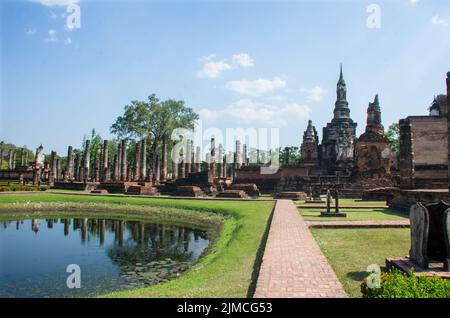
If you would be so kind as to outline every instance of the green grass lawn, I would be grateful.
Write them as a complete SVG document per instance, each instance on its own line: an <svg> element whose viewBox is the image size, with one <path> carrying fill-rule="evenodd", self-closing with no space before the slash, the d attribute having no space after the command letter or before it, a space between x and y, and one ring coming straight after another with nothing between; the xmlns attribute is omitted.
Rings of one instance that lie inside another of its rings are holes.
<svg viewBox="0 0 450 318"><path fill-rule="evenodd" d="M305 220L312 221L354 221L377 220L403 220L408 219L408 215L405 214L398 211L386 208L366 209L341 209L341 213L342 212L348 213L346 218L338 217L321 217L320 214L321 211L326 211L326 209L308 209L300 207L298 208L300 213Z"/></svg>
<svg viewBox="0 0 450 318"><path fill-rule="evenodd" d="M32 194L8 194L0 195L0 216L26 210L47 212L49 209L61 211L71 211L76 212L98 210L126 213L129 208L133 211L131 215L138 213L146 213L150 215L161 210L170 215L180 214L182 218L187 216L192 223L196 214L218 214L224 219L220 234L213 244L209 253L180 277L154 286L108 295L112 297L246 297L252 295L255 285L262 254L262 247L265 239L268 222L275 202L253 201L230 201L192 200L125 197L90 196L48 193L34 193Z"/></svg>
<svg viewBox="0 0 450 318"><path fill-rule="evenodd" d="M373 264L377 264L383 268L385 264L385 259L389 257L400 258L408 254L410 243L410 229L311 229L312 233L334 270L342 284L345 290L350 297L361 297L360 286L361 281L369 274L366 271L368 265Z"/></svg>

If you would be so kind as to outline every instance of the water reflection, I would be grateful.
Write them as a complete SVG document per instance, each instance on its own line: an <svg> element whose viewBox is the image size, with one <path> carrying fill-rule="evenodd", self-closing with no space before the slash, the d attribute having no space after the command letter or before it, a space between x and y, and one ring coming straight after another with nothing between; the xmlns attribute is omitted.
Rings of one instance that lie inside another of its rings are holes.
<svg viewBox="0 0 450 318"><path fill-rule="evenodd" d="M85 296L125 289L141 285L152 285L179 275L197 261L209 244L209 238L206 232L171 225L113 219L63 218L65 219L37 219L5 221L0 229L0 297L60 297ZM68 264L79 264L82 271L82 288L76 290L67 288L65 283L68 275L65 271Z"/></svg>

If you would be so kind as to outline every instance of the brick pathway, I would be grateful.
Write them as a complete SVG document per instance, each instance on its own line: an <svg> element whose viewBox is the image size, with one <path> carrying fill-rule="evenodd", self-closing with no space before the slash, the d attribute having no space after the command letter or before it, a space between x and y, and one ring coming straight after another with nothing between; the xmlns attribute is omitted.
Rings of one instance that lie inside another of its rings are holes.
<svg viewBox="0 0 450 318"><path fill-rule="evenodd" d="M405 228L410 227L410 223L408 219L403 220L377 220L355 221L305 221L308 227L321 228Z"/></svg>
<svg viewBox="0 0 450 318"><path fill-rule="evenodd" d="M297 209L291 200L277 200L266 246L254 296L256 298L303 297L347 297L340 283L309 230L307 225L300 215Z"/></svg>

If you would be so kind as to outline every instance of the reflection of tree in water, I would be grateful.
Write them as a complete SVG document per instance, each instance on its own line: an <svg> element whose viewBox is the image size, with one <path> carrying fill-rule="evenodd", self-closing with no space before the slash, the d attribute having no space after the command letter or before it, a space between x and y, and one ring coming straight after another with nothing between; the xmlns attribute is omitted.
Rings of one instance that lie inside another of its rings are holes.
<svg viewBox="0 0 450 318"><path fill-rule="evenodd" d="M154 261L168 259L178 262L183 262L194 261L193 251L189 251L189 244L192 240L197 241L201 238L207 239L205 233L184 228L160 224L154 224L131 221L127 222L119 221L111 221L115 223L113 226L116 234L115 244L108 249L108 254L112 260L122 266L130 264L141 263L147 263ZM123 236L124 228L130 234L124 242Z"/></svg>
<svg viewBox="0 0 450 318"><path fill-rule="evenodd" d="M135 221L112 220L100 219L74 218L63 218L61 219L44 219L46 220L34 219L31 220L31 230L38 234L42 221L46 221L48 229L53 229L56 223L64 224L64 235L67 236L72 232L78 232L82 243L90 241L97 238L102 246L108 233L114 235L114 244L108 248L107 253L112 260L120 265L148 262L159 260L170 259L177 262L191 262L196 260L192 246L190 247L190 243L209 239L206 232L170 225L158 224ZM15 221L9 220L3 222L3 228L7 228L14 222L18 231L24 221Z"/></svg>

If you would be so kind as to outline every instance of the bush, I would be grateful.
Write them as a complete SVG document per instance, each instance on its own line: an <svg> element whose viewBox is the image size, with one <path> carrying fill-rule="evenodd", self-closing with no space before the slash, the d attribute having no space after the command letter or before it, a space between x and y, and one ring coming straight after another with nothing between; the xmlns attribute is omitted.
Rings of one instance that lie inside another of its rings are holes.
<svg viewBox="0 0 450 318"><path fill-rule="evenodd" d="M361 285L361 291L364 298L450 298L450 281L436 276L429 277L425 276L416 276L412 270L408 275L398 270L395 269L381 274L381 284L380 288L369 288L367 284L367 279L364 280Z"/></svg>
<svg viewBox="0 0 450 318"><path fill-rule="evenodd" d="M6 192L25 191L46 191L48 188L44 186L15 186L9 185L11 186L0 186L0 192Z"/></svg>

